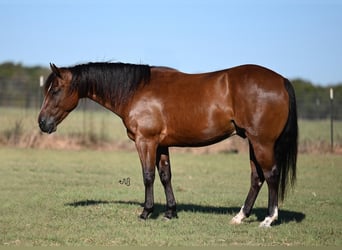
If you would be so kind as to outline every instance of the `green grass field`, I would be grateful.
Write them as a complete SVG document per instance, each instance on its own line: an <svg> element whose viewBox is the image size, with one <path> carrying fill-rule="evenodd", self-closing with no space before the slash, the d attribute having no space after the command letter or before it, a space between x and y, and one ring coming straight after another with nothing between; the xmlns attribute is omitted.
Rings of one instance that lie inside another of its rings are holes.
<svg viewBox="0 0 342 250"><path fill-rule="evenodd" d="M172 152L173 185L178 205L178 219L167 221L162 220L165 199L160 181L156 179L155 188L156 211L148 221L142 221L138 219L144 195L140 164L136 152L83 150L46 150L0 147L0 176L0 245L42 246L215 246L241 245L246 246L341 246L342 232L342 187L341 176L342 156L329 154L321 155L304 154L299 155L297 185L280 207L279 222L270 229L259 229L258 225L265 215L267 202L266 186L264 186L255 205L254 213L240 226L229 225L229 221L234 214L238 212L246 196L249 186L249 166L247 154L211 154L197 155ZM130 178L130 186L119 183L125 178Z"/></svg>
<svg viewBox="0 0 342 250"><path fill-rule="evenodd" d="M139 160L136 152L119 150L103 151L93 150L99 142L133 145L127 138L121 120L108 111L98 112L83 112L81 108L72 113L59 127L57 133L52 136L40 135L36 122L38 110L29 109L0 108L0 174L2 178L0 185L0 245L43 246L116 246L120 245L153 246L223 246L231 245L254 246L341 246L342 217L341 178L342 155L338 154L329 154L330 146L330 121L299 121L301 152L314 152L299 155L297 185L281 206L278 223L271 229L259 229L258 224L265 217L267 202L267 190L264 186L255 205L254 214L241 226L230 226L229 221L239 210L246 196L249 186L249 162L247 153L231 154L216 153L199 155L172 150L173 184L177 202L179 219L168 221L162 220L165 201L163 190L157 177L155 184L156 211L148 221L142 221L138 219L144 197L144 191ZM81 138L82 150L53 150L38 141L51 137L50 143L61 138L66 141L60 148L68 145L70 138ZM340 152L342 145L342 121L335 121L334 139L336 152ZM130 178L130 185L120 184L120 181ZM29 148L38 146L42 149Z"/></svg>

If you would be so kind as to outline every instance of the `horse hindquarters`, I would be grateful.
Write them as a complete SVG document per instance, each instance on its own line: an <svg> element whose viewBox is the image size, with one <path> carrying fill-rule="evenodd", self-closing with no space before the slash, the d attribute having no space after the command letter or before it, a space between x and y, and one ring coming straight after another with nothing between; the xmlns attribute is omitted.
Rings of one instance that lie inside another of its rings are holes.
<svg viewBox="0 0 342 250"><path fill-rule="evenodd" d="M286 79L284 79L284 84L289 97L289 105L288 103L289 110L288 119L282 132L275 142L274 151L276 166L269 172L265 176L269 189L269 206L268 204L269 214L260 225L262 227L269 227L274 220L278 218L278 196L282 201L284 200L289 182L293 187L296 177L296 166L298 146L298 135L297 112L295 94L294 90L290 82Z"/></svg>
<svg viewBox="0 0 342 250"><path fill-rule="evenodd" d="M234 224L240 224L244 218L249 216L260 189L265 179L268 187L268 215L260 225L262 227L267 227L271 226L272 222L277 219L278 213L278 197L283 201L289 178L293 182L295 178L296 168L297 144L298 130L296 108L296 103L293 89L289 81L286 78L283 83L288 94L288 113L286 121L281 133L276 140L266 139L273 136L267 137L271 131L263 128L268 133L253 135L250 133L246 133L250 143L250 157L252 174L251 175L251 187L243 207L239 213L230 221ZM262 124L267 126L267 123Z"/></svg>

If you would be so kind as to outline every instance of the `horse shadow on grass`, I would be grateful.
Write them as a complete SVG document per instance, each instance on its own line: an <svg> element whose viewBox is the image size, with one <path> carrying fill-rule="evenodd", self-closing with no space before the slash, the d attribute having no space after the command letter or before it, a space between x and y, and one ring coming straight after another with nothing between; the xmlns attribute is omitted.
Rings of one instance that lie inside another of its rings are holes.
<svg viewBox="0 0 342 250"><path fill-rule="evenodd" d="M233 216L240 211L240 207L230 207L201 205L189 203L177 203L177 212L203 213L208 214L216 214L229 215ZM102 205L116 204L131 205L138 205L143 207L143 204L136 201L123 201L121 200L117 201L95 200L83 200L64 204L65 206L78 207L82 207ZM273 224L274 226L279 225L285 223L294 222L299 223L305 219L306 215L300 212L285 210L281 209L279 213L278 220ZM255 215L256 219L248 219L247 223L258 221L262 222L261 221L265 218L267 210L266 208L254 208L252 211L252 215ZM155 203L154 208L154 212L150 215L149 219L156 219L165 212L165 205L159 203Z"/></svg>

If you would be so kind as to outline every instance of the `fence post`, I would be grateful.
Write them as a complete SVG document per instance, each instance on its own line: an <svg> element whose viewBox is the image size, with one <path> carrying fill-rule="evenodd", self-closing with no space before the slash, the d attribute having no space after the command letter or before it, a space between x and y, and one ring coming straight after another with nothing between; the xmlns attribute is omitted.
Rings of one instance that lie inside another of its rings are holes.
<svg viewBox="0 0 342 250"><path fill-rule="evenodd" d="M331 150L332 154L334 152L333 143L333 120L334 119L333 115L334 117L333 110L334 112L333 107L333 101L334 97L333 88L330 88L330 111L331 117L330 126L331 142Z"/></svg>
<svg viewBox="0 0 342 250"><path fill-rule="evenodd" d="M43 96L42 93L42 88L44 84L44 77L42 74L39 79L39 86L40 86L38 90L38 104L37 106L39 107L37 107L39 111L40 106L41 107L43 99L42 101Z"/></svg>

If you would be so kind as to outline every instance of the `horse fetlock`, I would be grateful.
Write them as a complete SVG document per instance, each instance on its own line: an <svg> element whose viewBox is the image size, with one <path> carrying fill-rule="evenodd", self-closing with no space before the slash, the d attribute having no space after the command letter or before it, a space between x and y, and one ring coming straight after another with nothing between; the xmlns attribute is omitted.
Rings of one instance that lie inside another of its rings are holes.
<svg viewBox="0 0 342 250"><path fill-rule="evenodd" d="M176 205L168 207L167 205L166 210L164 216L164 218L169 219L178 218L177 212L176 209Z"/></svg>

